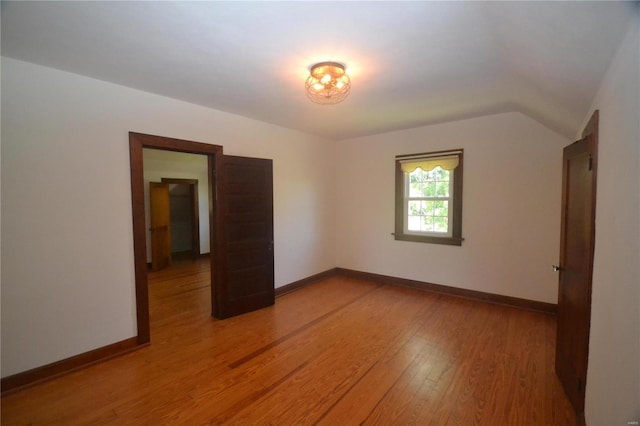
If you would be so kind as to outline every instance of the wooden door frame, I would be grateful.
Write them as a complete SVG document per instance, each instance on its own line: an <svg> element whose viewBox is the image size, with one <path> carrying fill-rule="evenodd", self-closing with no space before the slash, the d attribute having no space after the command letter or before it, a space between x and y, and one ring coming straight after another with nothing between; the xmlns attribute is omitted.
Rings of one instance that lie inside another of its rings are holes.
<svg viewBox="0 0 640 426"><path fill-rule="evenodd" d="M191 216L192 226L191 230L192 234L192 253L194 258L200 255L199 218L198 182L197 179L163 178L161 178L161 183L174 184L183 184L190 185L192 212Z"/></svg>
<svg viewBox="0 0 640 426"><path fill-rule="evenodd" d="M133 232L137 330L137 345L145 344L150 341L150 330L146 248L146 231L144 193L144 179L143 148L147 148L204 155L208 156L209 196L209 212L211 251L211 282L212 298L217 291L221 278L224 253L222 249L223 239L219 218L221 215L219 210L222 203L215 197L220 194L219 190L221 183L220 179L216 176L215 171L222 169L222 160L223 150L222 146L138 133L130 132L129 137L131 181Z"/></svg>

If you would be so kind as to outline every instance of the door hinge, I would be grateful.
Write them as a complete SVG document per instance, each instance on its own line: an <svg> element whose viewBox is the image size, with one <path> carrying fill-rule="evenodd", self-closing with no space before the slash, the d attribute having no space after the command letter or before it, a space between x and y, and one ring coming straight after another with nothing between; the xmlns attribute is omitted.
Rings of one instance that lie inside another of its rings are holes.
<svg viewBox="0 0 640 426"><path fill-rule="evenodd" d="M579 393L580 391L580 394L583 390L583 381L580 377L580 379L578 379L578 384L577 389Z"/></svg>
<svg viewBox="0 0 640 426"><path fill-rule="evenodd" d="M593 159L591 153L589 156L589 161L588 170L591 171L592 171L593 167Z"/></svg>

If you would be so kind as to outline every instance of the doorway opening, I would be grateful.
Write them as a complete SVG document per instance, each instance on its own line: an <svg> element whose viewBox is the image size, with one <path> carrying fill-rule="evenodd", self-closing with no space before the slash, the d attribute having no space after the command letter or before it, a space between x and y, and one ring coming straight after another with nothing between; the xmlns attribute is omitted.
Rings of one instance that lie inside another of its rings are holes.
<svg viewBox="0 0 640 426"><path fill-rule="evenodd" d="M208 272L211 291L211 308L215 311L214 296L222 281L221 277L222 251L219 246L220 242L219 233L219 205L214 198L217 193L218 182L215 178L215 171L221 169L222 159L222 147L218 145L213 145L157 136L133 133L129 134L133 222L137 331L137 340L139 345L148 343L150 339L150 325L148 277L148 269L147 265L149 253L147 248L150 243L150 232L147 226L146 214L150 209L145 209L145 188L144 149L149 148L153 150L169 151L186 154L197 154L206 157L206 173L209 178L205 188L209 200L207 208L208 212L208 237L210 244L210 255ZM163 184L169 186L170 181ZM195 244L192 238L191 243ZM186 182L177 182L181 184Z"/></svg>
<svg viewBox="0 0 640 426"><path fill-rule="evenodd" d="M158 271L171 265L174 258L195 260L202 253L209 254L210 248L209 229L210 225L206 207L209 200L207 191L210 179L208 173L208 157L204 155L147 148L143 148L145 204L145 215L147 231L147 260L152 271Z"/></svg>
<svg viewBox="0 0 640 426"><path fill-rule="evenodd" d="M176 326L189 317L189 322L199 321L211 314L210 245L208 234L210 225L206 207L200 217L200 199L205 207L208 202L208 160L206 155L143 148L145 192L145 201L147 236L147 253L149 265L148 284L149 310L151 333L154 338L169 338L176 333ZM203 233L201 250L200 229ZM200 186L204 194L199 195Z"/></svg>

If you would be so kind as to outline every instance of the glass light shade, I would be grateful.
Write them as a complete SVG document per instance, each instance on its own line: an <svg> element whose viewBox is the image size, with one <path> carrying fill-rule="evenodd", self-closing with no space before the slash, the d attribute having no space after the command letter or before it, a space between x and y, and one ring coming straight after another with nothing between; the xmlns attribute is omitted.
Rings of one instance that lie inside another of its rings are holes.
<svg viewBox="0 0 640 426"><path fill-rule="evenodd" d="M342 101L349 95L351 86L350 79L346 73L344 65L334 62L322 62L313 66L310 71L310 75L306 81L305 86L307 97L312 101L316 103L325 105L338 103Z"/></svg>

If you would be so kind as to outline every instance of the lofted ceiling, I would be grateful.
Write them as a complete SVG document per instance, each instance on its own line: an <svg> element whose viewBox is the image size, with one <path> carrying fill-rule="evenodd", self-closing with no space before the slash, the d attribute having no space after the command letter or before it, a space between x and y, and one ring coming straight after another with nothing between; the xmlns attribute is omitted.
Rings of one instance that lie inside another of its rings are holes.
<svg viewBox="0 0 640 426"><path fill-rule="evenodd" d="M639 5L629 2L313 2L2 2L1 15L2 55L151 92L332 139L342 139L500 112L519 111L570 138L576 135L603 76L631 20L631 9ZM311 64L325 60L345 63L353 84L351 95L342 103L328 107L312 103L305 97L304 82Z"/></svg>

